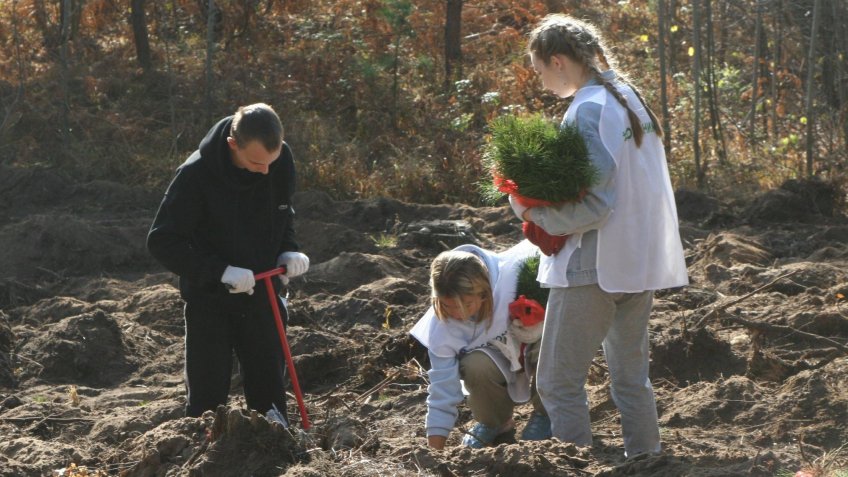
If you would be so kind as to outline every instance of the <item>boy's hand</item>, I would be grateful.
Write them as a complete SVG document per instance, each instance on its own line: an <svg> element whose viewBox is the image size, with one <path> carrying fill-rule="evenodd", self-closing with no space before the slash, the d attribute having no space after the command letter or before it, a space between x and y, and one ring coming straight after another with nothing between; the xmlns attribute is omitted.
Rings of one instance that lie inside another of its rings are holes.
<svg viewBox="0 0 848 477"><path fill-rule="evenodd" d="M310 262L308 256L302 253L296 252L284 252L277 258L277 266L286 266L286 273L283 275L279 275L279 279L284 286L288 285L290 279L305 273L308 270Z"/></svg>
<svg viewBox="0 0 848 477"><path fill-rule="evenodd" d="M287 271L285 275L290 278L298 276L307 272L310 264L310 261L307 255L299 252L284 252L277 258L277 266L285 266Z"/></svg>
<svg viewBox="0 0 848 477"><path fill-rule="evenodd" d="M221 278L221 282L226 285L230 293L247 293L252 296L255 283L253 271L243 268L231 266L227 266Z"/></svg>

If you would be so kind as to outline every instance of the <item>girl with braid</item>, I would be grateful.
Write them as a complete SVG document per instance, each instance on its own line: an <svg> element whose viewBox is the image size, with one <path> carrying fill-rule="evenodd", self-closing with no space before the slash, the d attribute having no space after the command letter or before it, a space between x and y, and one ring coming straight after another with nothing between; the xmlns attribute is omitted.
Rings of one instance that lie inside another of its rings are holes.
<svg viewBox="0 0 848 477"><path fill-rule="evenodd" d="M614 62L597 30L591 24L560 14L546 16L529 36L530 59L545 88L562 98L575 97L564 116L563 124L575 124L587 144L592 161L600 173L600 180L580 202L527 209L510 201L520 219L534 222L551 235L571 235L562 250L553 256L542 255L538 278L542 285L550 288L537 371L537 388L551 420L553 437L584 446L593 444L585 383L590 365L598 347L602 345L611 377L611 395L620 412L626 457L661 451L655 399L649 377L648 323L654 290L687 285L688 279L678 227L677 212L662 143L660 124L635 87L614 69Z"/></svg>

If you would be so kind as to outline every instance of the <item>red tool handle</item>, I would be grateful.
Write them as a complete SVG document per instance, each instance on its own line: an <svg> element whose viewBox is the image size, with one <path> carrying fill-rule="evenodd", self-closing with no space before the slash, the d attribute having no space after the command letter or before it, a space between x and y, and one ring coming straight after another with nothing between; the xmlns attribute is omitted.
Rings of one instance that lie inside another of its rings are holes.
<svg viewBox="0 0 848 477"><path fill-rule="evenodd" d="M258 281L265 278L274 276L282 274L286 274L287 270L286 266L282 266L263 272L254 275L255 280Z"/></svg>
<svg viewBox="0 0 848 477"><path fill-rule="evenodd" d="M311 426L303 399L297 376L286 335L283 325L279 306L272 282L274 276L286 273L286 267L282 266L277 268L256 274L254 276L256 281L264 279L268 296L274 315L276 325L287 366L301 416L302 426L304 430L308 430Z"/></svg>

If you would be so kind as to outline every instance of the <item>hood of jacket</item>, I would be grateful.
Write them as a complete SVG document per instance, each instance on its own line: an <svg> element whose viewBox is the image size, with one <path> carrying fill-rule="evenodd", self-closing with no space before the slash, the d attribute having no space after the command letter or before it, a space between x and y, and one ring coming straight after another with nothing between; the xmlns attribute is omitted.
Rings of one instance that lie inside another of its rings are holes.
<svg viewBox="0 0 848 477"><path fill-rule="evenodd" d="M197 150L186 160L185 165L196 161L223 183L227 187L234 190L243 190L252 188L268 176L236 167L233 163L229 145L227 139L230 135L231 128L234 116L229 116L222 119L211 128L200 142ZM273 169L278 160L271 164L270 169Z"/></svg>

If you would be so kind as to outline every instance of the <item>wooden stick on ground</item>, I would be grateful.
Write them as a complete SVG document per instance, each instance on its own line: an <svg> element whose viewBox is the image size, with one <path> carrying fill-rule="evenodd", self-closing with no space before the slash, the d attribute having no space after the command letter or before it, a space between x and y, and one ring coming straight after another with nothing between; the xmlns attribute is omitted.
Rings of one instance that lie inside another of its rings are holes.
<svg viewBox="0 0 848 477"><path fill-rule="evenodd" d="M739 317L729 315L726 319L753 329L785 333L790 334L795 334L805 338L832 346L844 353L848 356L848 346L847 346L827 337L803 331L787 326L749 320Z"/></svg>
<svg viewBox="0 0 848 477"><path fill-rule="evenodd" d="M359 403L365 400L369 396L379 391L393 381L398 378L402 370L402 366L401 368L397 368L379 383L363 393L354 400L354 403Z"/></svg>
<svg viewBox="0 0 848 477"><path fill-rule="evenodd" d="M37 423L46 422L69 423L72 422L86 422L95 421L95 418L73 417L68 417L64 418L62 417L40 416L25 416L21 417L0 417L0 421L5 422L16 423L39 422Z"/></svg>
<svg viewBox="0 0 848 477"><path fill-rule="evenodd" d="M714 317L727 308L743 301L758 293L770 288L782 279L790 277L800 270L795 270L787 273L776 278L770 282L750 292L743 296L721 305L716 306L705 315L695 324L695 328L698 329L704 326L706 322Z"/></svg>

